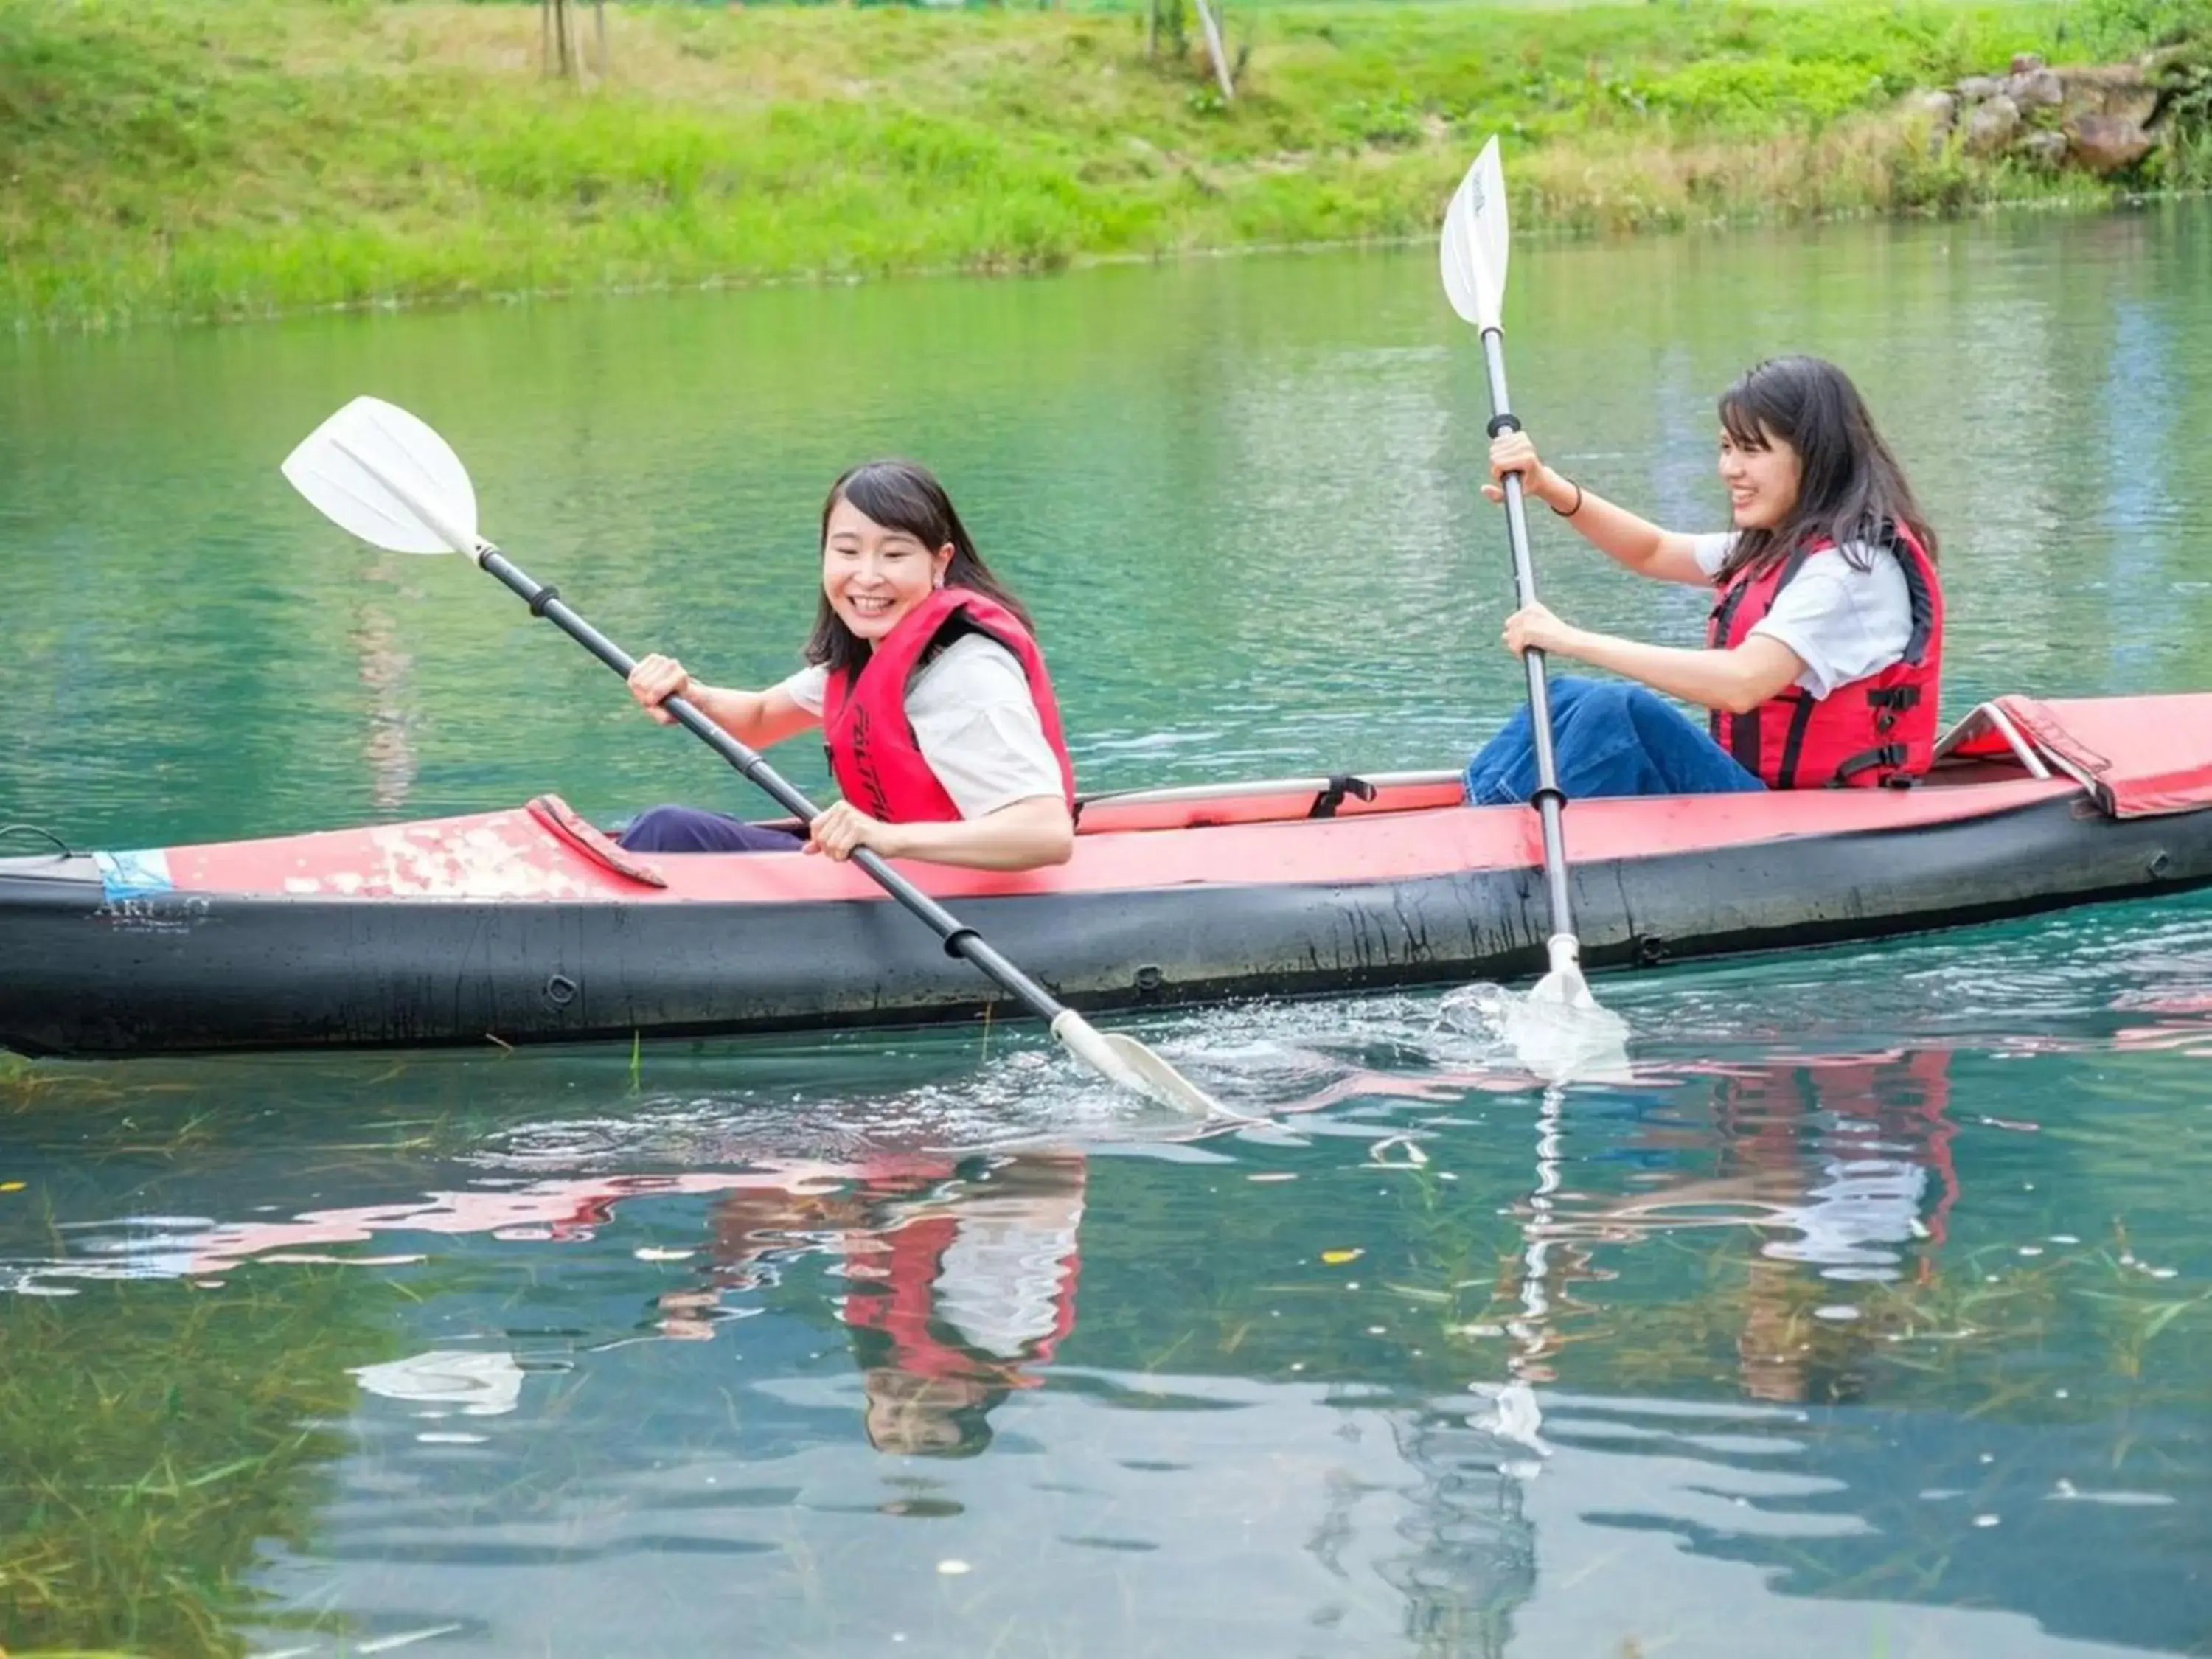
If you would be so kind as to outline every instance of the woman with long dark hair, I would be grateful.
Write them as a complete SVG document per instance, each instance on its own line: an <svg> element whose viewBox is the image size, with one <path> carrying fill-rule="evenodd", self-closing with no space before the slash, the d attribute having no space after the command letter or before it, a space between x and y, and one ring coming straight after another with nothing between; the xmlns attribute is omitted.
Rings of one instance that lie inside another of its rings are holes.
<svg viewBox="0 0 2212 1659"><path fill-rule="evenodd" d="M1734 529L1705 536L1662 529L1546 466L1525 433L1504 432L1492 443L1492 501L1510 473L1601 551L1640 576L1712 588L1717 595L1703 649L1656 645L1576 629L1535 604L1507 617L1503 641L1516 654L1532 648L1606 670L1635 684L1560 678L1551 690L1560 787L1571 798L1909 783L1932 763L1943 623L1935 536L1856 390L1840 369L1816 357L1785 356L1759 363L1720 397L1719 474L1729 494ZM1537 783L1525 708L1469 764L1467 798L1479 805L1528 799ZM1709 729L1700 730L1655 691L1708 710Z"/></svg>
<svg viewBox="0 0 2212 1659"><path fill-rule="evenodd" d="M1073 850L1073 779L1050 681L1025 611L987 568L941 483L924 468L906 460L878 460L854 467L835 483L825 501L821 523L822 590L815 626L803 653L807 666L765 691L726 689L695 681L677 660L657 653L640 660L629 678L633 696L663 725L674 720L660 705L679 695L749 747L763 748L818 725L823 728L833 775L844 797L812 821L805 837L700 809L665 805L639 816L621 838L624 848L656 852L807 850L842 860L864 846L882 855L987 869L1017 870L1065 862Z"/></svg>

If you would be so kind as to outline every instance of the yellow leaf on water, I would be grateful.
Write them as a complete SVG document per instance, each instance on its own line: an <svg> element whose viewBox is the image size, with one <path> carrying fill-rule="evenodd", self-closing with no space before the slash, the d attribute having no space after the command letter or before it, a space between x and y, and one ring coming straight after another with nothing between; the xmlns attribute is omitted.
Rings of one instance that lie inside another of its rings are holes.
<svg viewBox="0 0 2212 1659"><path fill-rule="evenodd" d="M1330 1265L1339 1265L1358 1260L1364 1254L1364 1249L1359 1248L1323 1249L1319 1259L1324 1263Z"/></svg>
<svg viewBox="0 0 2212 1659"><path fill-rule="evenodd" d="M0 1182L0 1192L10 1193L23 1190L26 1184L21 1181ZM4 1653L0 1653L0 1659L4 1659Z"/></svg>

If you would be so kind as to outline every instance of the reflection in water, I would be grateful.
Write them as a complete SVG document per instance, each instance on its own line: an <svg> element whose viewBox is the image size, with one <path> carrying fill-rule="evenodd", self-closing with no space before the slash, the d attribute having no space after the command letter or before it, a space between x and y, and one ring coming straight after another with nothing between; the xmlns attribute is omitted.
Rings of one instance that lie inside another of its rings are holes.
<svg viewBox="0 0 2212 1659"><path fill-rule="evenodd" d="M1919 1251L1921 1277L1931 1275L1958 1189L1948 1118L1949 1054L1934 1050L1868 1056L1822 1056L1690 1073L1680 1087L1704 1091L1703 1102L1670 1101L1669 1121L1619 1148L1631 1159L1649 1147L1676 1155L1633 1175L1623 1194L1568 1186L1564 1180L1565 1094L1546 1090L1533 1122L1533 1182L1516 1206L1522 1245L1496 1297L1506 1305L1506 1382L1474 1384L1481 1405L1397 1415L1393 1427L1406 1462L1423 1477L1419 1497L1401 1528L1413 1547L1388 1571L1408 1600L1407 1632L1420 1652L1494 1655L1506 1650L1512 1610L1534 1593L1539 1541L1522 1488L1542 1477L1557 1449L1545 1436L1545 1401L1532 1385L1556 1382L1560 1356L1610 1313L1603 1287L1622 1276L1613 1253L1677 1231L1740 1230L1752 1249L1735 1315L1739 1385L1749 1400L1786 1403L1855 1398L1865 1383L1839 1356L1838 1328L1861 1311L1826 1297L1809 1322L1808 1273L1833 1282L1894 1280L1909 1251Z"/></svg>
<svg viewBox="0 0 2212 1659"><path fill-rule="evenodd" d="M956 1164L910 1157L871 1164L827 1186L817 1172L801 1186L743 1188L714 1203L712 1267L706 1288L663 1294L661 1330L672 1336L707 1337L725 1290L752 1291L772 1280L778 1256L820 1250L838 1257L847 1285L841 1308L861 1371L866 1438L881 1451L961 1456L983 1451L991 1439L988 1413L1014 1389L1035 1386L1056 1344L1073 1328L1085 1165L1080 1155L1031 1152Z"/></svg>
<svg viewBox="0 0 2212 1659"><path fill-rule="evenodd" d="M1498 1389L1490 1406L1473 1411L1440 1402L1391 1414L1391 1431L1399 1455L1418 1479L1395 1528L1405 1547L1382 1563L1382 1576L1405 1597L1404 1631L1415 1654L1493 1656L1506 1651L1512 1612L1534 1594L1538 1573L1537 1540L1526 1510L1522 1489L1540 1471L1529 1457L1528 1424L1508 1420L1534 1410L1533 1395L1525 1406L1508 1406L1511 1389Z"/></svg>
<svg viewBox="0 0 2212 1659"><path fill-rule="evenodd" d="M1613 1278L1593 1246L1635 1243L1668 1232L1739 1230L1750 1244L1736 1344L1742 1388L1753 1398L1779 1401L1844 1398L1857 1385L1846 1371L1813 1376L1814 1356L1846 1345L1838 1334L1863 1315L1840 1288L1808 1307L1814 1287L1802 1267L1835 1285L1897 1280L1909 1260L1920 1282L1931 1280L1959 1188L1948 1105L1950 1053L1935 1049L1870 1056L1812 1056L1723 1070L1711 1075L1703 1126L1686 1132L1656 1125L1643 1144L1679 1154L1620 1193L1556 1193L1556 1146L1547 1160L1540 1142L1538 1188L1522 1207L1528 1218L1517 1374L1546 1382L1554 1374L1537 1363L1565 1339L1547 1319L1553 1297ZM1547 1286L1552 1245L1564 1245L1554 1289ZM1571 1304L1579 1313L1600 1312L1585 1291Z"/></svg>
<svg viewBox="0 0 2212 1659"><path fill-rule="evenodd" d="M453 1407L464 1415L500 1415L515 1410L520 1403L523 1372L513 1356L506 1352L433 1351L382 1364L353 1368L351 1373L368 1392L387 1399Z"/></svg>
<svg viewBox="0 0 2212 1659"><path fill-rule="evenodd" d="M79 1297L221 1297L264 1310L226 1374L254 1376L307 1279L376 1293L380 1316L291 1360L316 1386L270 1400L180 1466L173 1558L220 1536L222 1468L303 1423L283 1401L358 1390L325 1421L313 1518L258 1547L256 1587L312 1626L277 1633L234 1599L216 1616L263 1648L325 1656L386 1641L454 1654L690 1651L735 1633L791 1653L1035 1651L1436 1656L1726 1650L1749 1627L1768 1650L1855 1658L1904 1633L1969 1654L2082 1655L2098 1640L2169 1645L2204 1601L2188 1587L2189 1530L2212 1485L2172 1394L2105 1378L2081 1336L2108 1308L2201 1352L2203 1327L2183 1298L2027 1212L2005 1159L2061 1145L1950 1103L1997 1101L1987 1066L2063 1068L2028 1092L2039 1122L2065 1121L2074 1068L2191 1064L2186 1050L2128 1035L2148 1018L2191 1023L2193 983L2123 1010L2126 1030L1996 1059L1954 1047L1650 1061L1634 1080L1543 1093L1470 1060L1466 1035L1402 997L1273 1016L1318 1109L1203 1145L940 1157L901 1149L796 1158L730 1093L714 1112L580 1101L575 1120L472 1129L447 1155L349 1161L338 1117L112 1177L81 1165L49 1231L0 1231L21 1306L67 1308ZM2020 1550L2111 1560L2138 1593L2112 1607L2017 1565ZM2036 1249L2052 1285L1985 1285L1990 1244ZM2034 1400L1980 1410L2035 1332ZM501 1064L485 1086L532 1096L547 1070ZM64 1553L51 1518L24 1549Z"/></svg>
<svg viewBox="0 0 2212 1659"><path fill-rule="evenodd" d="M417 773L417 763L409 731L410 722L409 676L413 661L403 646L401 629L390 608L366 597L357 606L352 644L358 659L358 678L369 693L368 728L362 751L370 785L369 804L379 813L396 812L405 806ZM378 586L404 591L401 576L404 556L382 556L368 574Z"/></svg>

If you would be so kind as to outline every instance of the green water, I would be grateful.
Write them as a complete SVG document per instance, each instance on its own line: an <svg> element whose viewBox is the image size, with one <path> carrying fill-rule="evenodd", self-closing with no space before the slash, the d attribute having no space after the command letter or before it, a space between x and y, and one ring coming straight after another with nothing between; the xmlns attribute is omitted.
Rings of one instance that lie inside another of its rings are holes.
<svg viewBox="0 0 2212 1659"><path fill-rule="evenodd" d="M1183 1015L1143 1029L1179 1066L1273 1125L1190 1144L1127 1121L1020 1030L613 1051L14 1066L0 1082L0 1647L151 1654L2022 1655L2212 1652L2211 902L2086 910L2012 927L1606 981L1636 1032L1634 1079L1542 1095L1507 1064L1467 997L1349 1000ZM1497 523L1468 491L1487 410L1425 253L1113 270L1049 282L787 290L0 345L0 527L15 647L0 664L0 820L131 846L506 805L550 787L601 814L669 797L744 803L694 744L637 718L605 672L467 567L363 553L292 497L275 464L323 414L365 390L424 414L468 460L489 533L617 639L741 684L787 672L811 611L811 522L827 478L860 454L905 450L942 469L985 547L1039 613L1087 786L1454 763L1508 714L1517 671L1493 643L1508 592ZM2212 687L2212 213L2197 205L2116 216L1519 250L1508 321L1517 404L1562 466L1678 524L1714 522L1710 398L1744 362L1782 348L1836 355L1866 388L1946 535L1951 712L1988 695ZM1537 515L1545 596L1574 621L1688 639L1699 601L1623 579Z"/></svg>

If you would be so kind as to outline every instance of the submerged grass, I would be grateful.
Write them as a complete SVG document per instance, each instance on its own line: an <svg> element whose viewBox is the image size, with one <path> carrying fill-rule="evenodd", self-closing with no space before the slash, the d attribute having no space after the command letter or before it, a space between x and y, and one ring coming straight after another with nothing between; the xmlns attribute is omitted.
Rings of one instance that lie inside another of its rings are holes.
<svg viewBox="0 0 2212 1659"><path fill-rule="evenodd" d="M1696 1293L1650 1301L1577 1293L1613 1279L1595 1251L1575 1245L1557 1255L1536 1357L1575 1383L1695 1393L1717 1386L1759 1401L1821 1405L1880 1398L1940 1397L1963 1419L2078 1420L2103 1417L2115 1397L2138 1409L2156 1404L2193 1405L2212 1334L2212 1291L2175 1295L2116 1238L2023 1262L2015 1245L1995 1245L1946 1257L1941 1270L1845 1284L1747 1249L1761 1233L1729 1226L1716 1239L1645 1237L1642 1248L1675 1252L1690 1269ZM1437 1335L1465 1352L1519 1314L1520 1261L1501 1255L1495 1287L1460 1279ZM2065 1348L2080 1356L2078 1397L2053 1389L2047 1368L2018 1369L2019 1354L2048 1349L2062 1332ZM1589 1351L1589 1363L1559 1358L1577 1346Z"/></svg>
<svg viewBox="0 0 2212 1659"><path fill-rule="evenodd" d="M234 1285L88 1282L66 1298L9 1297L0 1314L7 1363L0 1368L0 1628L12 1653L97 1651L183 1658L243 1652L240 1626L258 1607L252 1579L272 1540L306 1548L316 1509L328 1497L329 1468L350 1445L338 1427L355 1395L347 1368L384 1357L385 1339L361 1306L376 1287L341 1268L289 1272L280 1297Z"/></svg>
<svg viewBox="0 0 2212 1659"><path fill-rule="evenodd" d="M1250 53L1238 98L1225 105L1194 57L1146 58L1138 19L1114 13L624 6L611 8L611 75L587 88L539 78L535 7L355 0L0 0L0 315L16 324L251 315L305 307L934 269L1045 270L1082 258L1425 235L1480 137L1505 133L1522 221L1593 230L2108 193L2108 187L1929 149L1893 111L1908 88L2002 65L2014 51L2109 57L2212 21L2212 0L1832 0L1830 4L1605 4L1537 11L1464 5L1315 6L1237 14L1235 45ZM2212 176L2211 148L2180 153L2178 183Z"/></svg>

